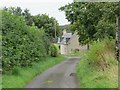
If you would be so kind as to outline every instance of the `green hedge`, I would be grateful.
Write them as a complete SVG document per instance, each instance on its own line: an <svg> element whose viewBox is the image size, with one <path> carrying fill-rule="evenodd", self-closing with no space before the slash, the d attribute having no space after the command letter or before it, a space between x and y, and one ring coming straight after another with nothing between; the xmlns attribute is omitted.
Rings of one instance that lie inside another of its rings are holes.
<svg viewBox="0 0 120 90"><path fill-rule="evenodd" d="M43 59L42 58L46 57L48 50L49 45L47 39L43 30L39 30L38 28L33 26L31 27L26 25L26 24L23 17L12 15L11 13L4 11L2 11L2 63L3 73L9 72L9 73L13 71L18 67L23 67L30 66L35 62L36 62Z"/></svg>

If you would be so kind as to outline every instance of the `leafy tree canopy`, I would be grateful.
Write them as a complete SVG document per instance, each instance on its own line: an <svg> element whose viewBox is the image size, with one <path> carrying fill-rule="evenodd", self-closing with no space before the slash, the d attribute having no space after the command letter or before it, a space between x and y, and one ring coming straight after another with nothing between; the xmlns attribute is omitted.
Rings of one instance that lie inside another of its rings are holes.
<svg viewBox="0 0 120 90"><path fill-rule="evenodd" d="M47 35L51 38L52 42L54 39L55 38L60 35L59 25L56 19L52 17L47 16L49 15L43 14L41 15L39 14L35 16L33 16L33 20L36 27L37 25L38 28L42 28L46 31L44 32L48 34ZM57 32L55 32L55 31L56 31ZM56 36L55 34L56 33Z"/></svg>
<svg viewBox="0 0 120 90"><path fill-rule="evenodd" d="M120 3L109 3L111 2L104 3L96 2L98 3L88 2L90 3L86 2L73 2L73 3L66 5L60 8L60 10L65 12L66 18L67 18L70 23L71 21L71 29L78 32L79 38L79 42L82 44L87 44L93 41L94 40L100 39L106 37L106 36L115 38L115 23L116 17L114 16L119 15L120 15L119 12L120 14L120 5L119 5Z"/></svg>
<svg viewBox="0 0 120 90"><path fill-rule="evenodd" d="M50 17L46 14L41 14L43 15L37 14L39 15L32 16L28 9L23 10L19 7L12 7L6 8L5 6L4 10L9 12L14 15L19 16L25 17L24 18L24 19L26 23L26 25L33 26L34 25L38 27L39 29L43 28L41 29L45 29L44 30L47 35L51 40L51 42L55 42L56 41L58 36L59 36L61 32L60 33L59 25L56 19L52 17Z"/></svg>
<svg viewBox="0 0 120 90"><path fill-rule="evenodd" d="M33 22L32 16L28 9L25 9L24 11L19 7L12 7L6 8L5 6L4 10L7 11L8 11L12 14L18 16L24 16L25 21L27 25L32 26Z"/></svg>

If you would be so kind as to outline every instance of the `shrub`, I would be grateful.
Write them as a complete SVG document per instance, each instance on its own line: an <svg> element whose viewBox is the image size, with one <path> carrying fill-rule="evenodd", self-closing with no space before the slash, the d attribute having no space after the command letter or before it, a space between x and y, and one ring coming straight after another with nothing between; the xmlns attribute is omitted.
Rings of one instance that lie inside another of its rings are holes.
<svg viewBox="0 0 120 90"><path fill-rule="evenodd" d="M57 44L52 44L50 47L50 55L53 57L57 57L59 53L59 48Z"/></svg>
<svg viewBox="0 0 120 90"><path fill-rule="evenodd" d="M3 10L2 25L2 63L3 73L10 72L16 73L16 67L25 67L30 66L35 62L36 62L43 59L42 58L46 57L47 53L46 44L48 42L43 39L46 38L45 34L42 29L38 29L38 28L33 26L31 27L26 25L26 23L24 21L23 17L13 15L8 12L4 11ZM48 45L47 46L48 48Z"/></svg>

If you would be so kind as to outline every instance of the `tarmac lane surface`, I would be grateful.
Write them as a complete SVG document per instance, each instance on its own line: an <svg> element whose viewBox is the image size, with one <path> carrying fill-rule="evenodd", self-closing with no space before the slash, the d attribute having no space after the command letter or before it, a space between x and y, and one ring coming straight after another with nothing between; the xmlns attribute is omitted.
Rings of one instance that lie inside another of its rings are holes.
<svg viewBox="0 0 120 90"><path fill-rule="evenodd" d="M80 58L78 57L68 57L68 59L62 62L61 63L56 65L51 68L50 68L41 74L37 76L29 83L28 84L25 88L78 88L78 84L76 74L76 65L80 60Z"/></svg>

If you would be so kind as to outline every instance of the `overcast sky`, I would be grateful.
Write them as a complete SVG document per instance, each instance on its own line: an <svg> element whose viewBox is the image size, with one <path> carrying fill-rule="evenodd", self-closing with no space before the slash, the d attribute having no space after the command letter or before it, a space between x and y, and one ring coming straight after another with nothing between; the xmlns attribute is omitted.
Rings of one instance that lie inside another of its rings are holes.
<svg viewBox="0 0 120 90"><path fill-rule="evenodd" d="M59 24L62 25L64 25L70 23L66 20L68 19L65 19L65 13L58 10L60 7L65 5L69 3L71 3L74 1L72 0L0 0L0 8L2 8L6 6L7 7L12 7L10 6L15 7L17 7L18 6L22 8L23 9L27 8L28 9L29 9L31 14L34 15L41 14L45 14L45 13L49 15L51 17L53 17L57 19Z"/></svg>

